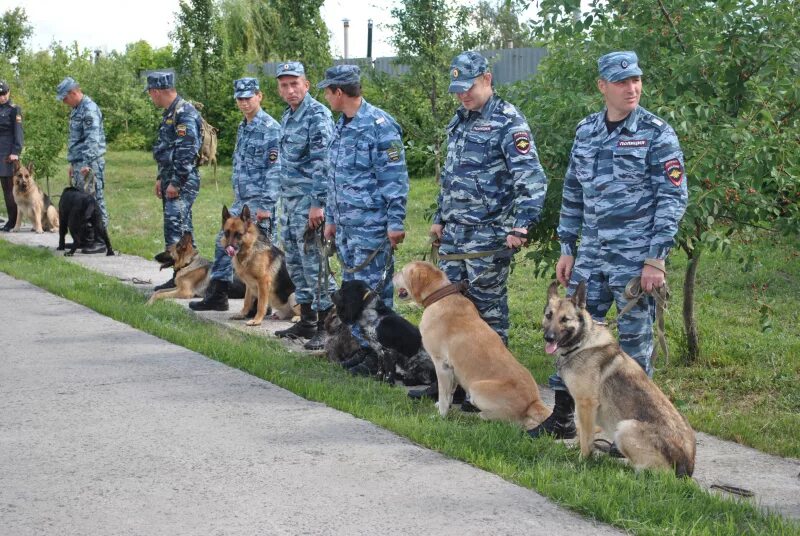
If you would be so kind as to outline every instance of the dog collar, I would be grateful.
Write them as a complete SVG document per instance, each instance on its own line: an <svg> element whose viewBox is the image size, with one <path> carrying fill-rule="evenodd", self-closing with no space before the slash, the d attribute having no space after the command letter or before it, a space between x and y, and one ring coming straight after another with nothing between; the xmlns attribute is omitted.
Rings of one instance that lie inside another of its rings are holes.
<svg viewBox="0 0 800 536"><path fill-rule="evenodd" d="M456 283L452 283L435 291L422 301L422 306L427 307L447 296L459 293L462 293L466 291L469 285L467 281L465 280Z"/></svg>

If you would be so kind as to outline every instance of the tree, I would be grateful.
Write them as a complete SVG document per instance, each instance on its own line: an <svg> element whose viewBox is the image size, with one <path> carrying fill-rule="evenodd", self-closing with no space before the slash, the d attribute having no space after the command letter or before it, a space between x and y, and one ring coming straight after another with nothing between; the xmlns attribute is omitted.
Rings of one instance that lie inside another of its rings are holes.
<svg viewBox="0 0 800 536"><path fill-rule="evenodd" d="M0 21L0 54L9 61L18 57L23 50L25 41L32 35L33 30L32 26L28 23L27 14L23 8L19 7L4 12Z"/></svg>
<svg viewBox="0 0 800 536"><path fill-rule="evenodd" d="M526 115L536 127L540 154L551 177L550 194L560 196L559 178L563 176L574 126L581 117L602 107L595 85L597 57L611 50L636 50L645 74L644 106L669 121L678 133L685 154L690 201L676 241L689 260L684 282L684 324L687 341L687 358L692 362L700 357L700 343L693 309L697 267L704 250L727 247L734 235L759 230L797 234L800 230L800 160L797 156L800 137L800 88L797 84L800 67L800 45L795 37L800 34L800 7L794 1L722 0L714 3L683 0L659 0L655 2L633 2L622 0L593 3L588 13L574 17L579 0L542 1L542 21L535 26L540 38L547 39L548 55L532 83L511 90L525 100ZM553 229L557 218L557 199L549 195L545 227ZM546 265L546 257L539 252L537 259ZM554 251L544 240L545 251Z"/></svg>
<svg viewBox="0 0 800 536"><path fill-rule="evenodd" d="M476 28L476 38L481 49L494 49L527 47L536 45L536 41L530 26L520 20L521 15L528 7L530 2L526 0L480 0L471 13L471 19Z"/></svg>

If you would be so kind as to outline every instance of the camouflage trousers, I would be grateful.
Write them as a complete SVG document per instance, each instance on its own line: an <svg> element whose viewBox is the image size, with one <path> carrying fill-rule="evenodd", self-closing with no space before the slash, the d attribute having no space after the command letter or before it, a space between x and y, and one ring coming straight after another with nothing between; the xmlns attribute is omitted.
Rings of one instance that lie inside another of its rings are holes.
<svg viewBox="0 0 800 536"><path fill-rule="evenodd" d="M640 276L646 252L632 251L612 251L581 245L570 281L570 295L574 292L579 281L587 281L587 309L595 321L604 322L612 303L616 304L617 311L621 311L629 302L624 296L625 287L632 277ZM653 374L652 355L654 347L653 330L656 308L653 297L643 298L625 315L617 319L620 347L637 362L651 378ZM549 386L556 390L567 390L558 373L549 378Z"/></svg>
<svg viewBox="0 0 800 536"><path fill-rule="evenodd" d="M510 257L496 259L493 255L471 259L447 261L441 260L438 265L445 273L452 283L464 280L472 282L466 294L475 305L481 317L503 340L507 345L509 326L509 313L507 297L507 281L510 271ZM444 228L439 251L439 255L445 255L489 251L504 248L507 232L502 226L478 226L447 223Z"/></svg>
<svg viewBox="0 0 800 536"><path fill-rule="evenodd" d="M354 273L348 273L342 270L342 281L361 280L374 289L381 280L385 269L389 250L387 239L387 228L381 227L337 226L336 235L336 244L339 255L348 267L356 267L364 262L374 250L381 248L381 250L366 267ZM388 307L393 308L393 288L392 278L394 270L393 260L388 270L386 283L381 295L384 302Z"/></svg>
<svg viewBox="0 0 800 536"><path fill-rule="evenodd" d="M167 181L162 180L161 184L162 194L162 206L164 218L163 230L164 230L165 247L177 243L185 232L191 232L193 236L193 244L195 239L193 230L192 215L192 207L199 190L199 177L195 175L190 177L181 187L178 197L171 199L166 198Z"/></svg>
<svg viewBox="0 0 800 536"><path fill-rule="evenodd" d="M80 172L80 165L73 165L73 169L71 181L73 186L78 189L87 193L93 194L99 208L104 226L108 229L109 218L104 195L104 173L105 163L103 158L99 158L87 166L92 170L85 178Z"/></svg>
<svg viewBox="0 0 800 536"><path fill-rule="evenodd" d="M291 279L295 286L295 295L298 303L311 303L313 310L324 311L333 306L329 296L336 290L336 282L332 275L328 276L327 287L319 290L319 301L317 301L320 261L321 256L315 243L305 244L303 236L308 222L308 203L303 197L281 198L282 209L280 224L283 247L286 255L287 266Z"/></svg>

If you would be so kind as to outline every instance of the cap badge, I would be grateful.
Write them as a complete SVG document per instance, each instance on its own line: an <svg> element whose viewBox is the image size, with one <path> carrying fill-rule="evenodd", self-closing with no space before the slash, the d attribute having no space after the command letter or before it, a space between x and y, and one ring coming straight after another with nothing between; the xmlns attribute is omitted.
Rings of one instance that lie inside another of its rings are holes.
<svg viewBox="0 0 800 536"><path fill-rule="evenodd" d="M627 69L629 65L628 61L626 60L622 60L620 64L622 68L623 69Z"/></svg>
<svg viewBox="0 0 800 536"><path fill-rule="evenodd" d="M457 79L459 75L460 74L458 69L456 68L455 67L452 71L452 77L455 79Z"/></svg>

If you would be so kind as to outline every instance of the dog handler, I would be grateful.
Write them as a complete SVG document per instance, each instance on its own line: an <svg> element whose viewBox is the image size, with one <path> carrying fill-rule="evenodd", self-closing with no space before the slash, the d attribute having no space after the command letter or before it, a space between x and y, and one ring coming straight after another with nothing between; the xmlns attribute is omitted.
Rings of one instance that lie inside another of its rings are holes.
<svg viewBox="0 0 800 536"><path fill-rule="evenodd" d="M69 172L70 184L80 190L94 195L105 226L107 230L109 218L104 196L104 179L106 143L102 112L95 102L83 93L78 83L70 77L66 77L57 87L57 99L71 107L67 156L70 163ZM94 235L94 228L89 235L90 243L82 249L82 253L106 253L105 244Z"/></svg>
<svg viewBox="0 0 800 536"><path fill-rule="evenodd" d="M281 223L282 239L288 270L295 287L296 299L301 308L301 319L290 328L276 332L277 337L300 338L311 338L303 347L310 350L322 350L326 339L324 324L332 305L329 294L337 289L333 276L321 284L328 286L319 291L319 301L316 300L321 254L315 244L304 244L305 228L316 229L324 224L324 209L327 196L327 153L333 134L333 123L330 111L308 93L309 85L302 62L291 61L278 65L276 74L279 94L288 105L282 116L280 149L281 175L280 193L282 210Z"/></svg>
<svg viewBox="0 0 800 536"><path fill-rule="evenodd" d="M561 255L555 270L560 283L574 290L580 281L587 282L587 309L595 320L603 321L613 301L620 311L626 306L625 287L633 277L641 276L641 289L646 293L665 285L665 260L671 248L688 200L683 154L674 130L663 120L639 106L642 86L640 66L635 51L607 53L598 60L599 74L598 87L604 98L605 110L586 117L578 124L564 183L562 206L558 234L561 245ZM620 346L652 377L654 302L649 295L618 320ZM550 377L549 384L556 392L556 403L552 416L528 434L534 437L546 433L559 438L575 437L574 402L558 374Z"/></svg>
<svg viewBox="0 0 800 536"><path fill-rule="evenodd" d="M17 207L13 197L13 179L15 162L18 162L24 143L24 137L22 123L22 113L20 107L11 102L9 85L4 81L0 80L0 175L8 220L0 230L8 233L15 225L17 216Z"/></svg>
<svg viewBox="0 0 800 536"><path fill-rule="evenodd" d="M147 76L147 91L155 106L164 109L156 143L153 148L153 154L158 166L158 173L155 184L155 195L162 200L162 206L164 217L164 228L165 248L179 241L184 232L191 232L194 236L192 221L192 206L200 189L200 178L197 166L197 159L201 144L201 116L194 106L176 93L174 81L174 74L169 72L153 72ZM156 286L154 290L161 290L175 288L174 273L172 278L164 284Z"/></svg>
<svg viewBox="0 0 800 536"><path fill-rule="evenodd" d="M231 215L239 216L245 204L258 223L269 223L274 213L280 176L279 142L280 134L280 125L260 107L263 96L257 78L242 78L233 82L234 95L238 107L244 117L238 128L233 161L232 181L234 200L229 210ZM221 246L222 230L216 238L215 256L209 285L204 300L190 302L190 308L197 311L226 311L229 307L228 300L229 286L233 279L232 259Z"/></svg>

